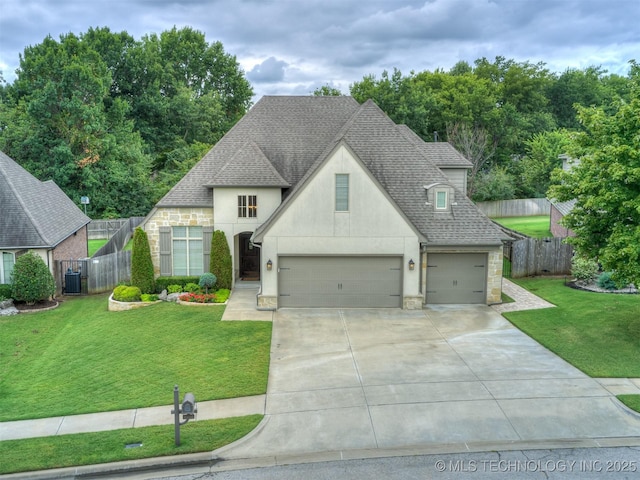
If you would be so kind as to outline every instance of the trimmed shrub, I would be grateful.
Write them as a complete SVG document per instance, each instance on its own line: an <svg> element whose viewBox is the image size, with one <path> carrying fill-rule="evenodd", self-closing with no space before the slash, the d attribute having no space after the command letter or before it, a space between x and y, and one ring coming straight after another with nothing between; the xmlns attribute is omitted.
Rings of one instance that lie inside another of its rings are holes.
<svg viewBox="0 0 640 480"><path fill-rule="evenodd" d="M141 297L141 301L144 302L153 302L158 300L158 295L156 294L142 294Z"/></svg>
<svg viewBox="0 0 640 480"><path fill-rule="evenodd" d="M215 286L217 279L215 275L211 273L204 273L204 274L200 276L199 283L198 283L201 288L205 290L205 293L209 293L209 290L213 288Z"/></svg>
<svg viewBox="0 0 640 480"><path fill-rule="evenodd" d="M177 293L182 293L183 291L183 287L184 286L175 284L176 285L168 285L168 287L166 289L168 294Z"/></svg>
<svg viewBox="0 0 640 480"><path fill-rule="evenodd" d="M169 285L179 285L182 290L186 284L191 283L199 283L199 276L172 276L170 277L159 277L155 280L156 288L156 293L160 293L164 290L168 290ZM173 293L179 293L178 291Z"/></svg>
<svg viewBox="0 0 640 480"><path fill-rule="evenodd" d="M221 230L217 230L212 234L210 260L210 272L216 276L217 280L217 286L220 288L225 288L230 289L232 284L232 261L225 233Z"/></svg>
<svg viewBox="0 0 640 480"><path fill-rule="evenodd" d="M12 298L12 288L10 284L0 284L0 301Z"/></svg>
<svg viewBox="0 0 640 480"><path fill-rule="evenodd" d="M216 299L216 303L223 303L227 301L230 295L230 290L228 289L220 289L215 292Z"/></svg>
<svg viewBox="0 0 640 480"><path fill-rule="evenodd" d="M186 292L191 293L201 293L201 290L198 284L194 283L189 283L185 285L183 290Z"/></svg>
<svg viewBox="0 0 640 480"><path fill-rule="evenodd" d="M134 231L131 266L131 284L138 287L142 293L150 294L155 292L155 286L153 265L151 257L150 249L146 232L141 227L137 227Z"/></svg>
<svg viewBox="0 0 640 480"><path fill-rule="evenodd" d="M608 290L613 290L617 289L617 284L612 278L612 272L603 272L597 277L596 283L599 287Z"/></svg>
<svg viewBox="0 0 640 480"><path fill-rule="evenodd" d="M141 301L141 289L135 286L120 285L114 289L113 294L113 299L117 301L124 302L136 302Z"/></svg>
<svg viewBox="0 0 640 480"><path fill-rule="evenodd" d="M29 252L17 258L12 272L11 297L17 301L23 301L30 305L32 305L39 301L46 300L55 295L55 281L49 269L42 258L32 252Z"/></svg>
<svg viewBox="0 0 640 480"><path fill-rule="evenodd" d="M593 260L582 257L576 256L572 258L572 265L571 272L574 278L579 281L586 282L591 282L596 276L598 269L598 264Z"/></svg>

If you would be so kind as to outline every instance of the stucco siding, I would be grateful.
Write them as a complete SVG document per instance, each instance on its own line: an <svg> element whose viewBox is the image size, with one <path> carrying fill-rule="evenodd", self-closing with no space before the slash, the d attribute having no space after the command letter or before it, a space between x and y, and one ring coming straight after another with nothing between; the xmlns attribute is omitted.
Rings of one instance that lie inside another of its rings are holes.
<svg viewBox="0 0 640 480"><path fill-rule="evenodd" d="M277 262L280 255L397 255L403 257L403 297L414 297L419 294L419 268L409 271L407 262L412 258L417 265L419 257L419 239L417 234L346 147L341 146L314 175L265 233L262 245L262 261L272 260L274 267L270 273L263 269L262 286L262 296L272 298L277 297ZM335 174L349 174L349 206L347 212L335 212ZM274 300L264 301L265 305Z"/></svg>

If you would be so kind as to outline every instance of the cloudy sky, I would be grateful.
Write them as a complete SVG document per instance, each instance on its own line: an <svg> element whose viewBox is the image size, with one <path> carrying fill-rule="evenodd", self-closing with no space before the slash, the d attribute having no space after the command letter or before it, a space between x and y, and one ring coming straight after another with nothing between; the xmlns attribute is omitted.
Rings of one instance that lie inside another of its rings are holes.
<svg viewBox="0 0 640 480"><path fill-rule="evenodd" d="M640 1L636 0L0 0L0 68L6 81L13 82L20 55L26 46L40 43L48 34L58 41L60 34L86 32L89 27L108 27L115 32L126 31L137 39L148 33L160 33L173 27L189 26L204 33L208 42L221 41L227 53L235 55L253 86L257 97L266 94L309 94L317 87L328 84L348 93L349 85L369 74L379 75L385 70L399 69L405 74L439 68L448 69L460 60L473 61L481 56L493 60L498 54L518 61L545 62L550 70L560 72L569 67L581 68L592 65L601 65L612 73L627 74L629 59L640 60Z"/></svg>

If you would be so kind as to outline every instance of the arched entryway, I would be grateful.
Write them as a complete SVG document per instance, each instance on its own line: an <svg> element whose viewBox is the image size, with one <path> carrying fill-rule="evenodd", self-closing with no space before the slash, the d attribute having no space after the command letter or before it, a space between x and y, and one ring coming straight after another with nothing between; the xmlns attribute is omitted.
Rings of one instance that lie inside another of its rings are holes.
<svg viewBox="0 0 640 480"><path fill-rule="evenodd" d="M239 276L241 281L256 281L260 280L260 249L251 243L250 240L252 233L250 232L245 232L238 235L239 265Z"/></svg>

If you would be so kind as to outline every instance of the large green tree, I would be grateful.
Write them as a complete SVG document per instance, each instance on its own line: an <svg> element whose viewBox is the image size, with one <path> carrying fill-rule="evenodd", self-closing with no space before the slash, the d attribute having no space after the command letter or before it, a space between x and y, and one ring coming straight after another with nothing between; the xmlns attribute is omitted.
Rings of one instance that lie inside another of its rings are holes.
<svg viewBox="0 0 640 480"><path fill-rule="evenodd" d="M145 36L138 42L125 32L113 33L107 28L96 28L78 36L71 33L61 36L59 42L48 36L41 44L25 48L15 82L0 89L0 148L41 180L52 179L76 202L84 195L91 197L90 212L91 217L145 215L151 207L249 108L253 92L234 56L225 53L221 43L207 43L203 34L187 27Z"/></svg>
<svg viewBox="0 0 640 480"><path fill-rule="evenodd" d="M578 107L578 117L585 130L575 136L567 151L571 156L580 160L580 164L569 172L558 173L559 184L552 187L550 194L561 201L576 199L576 206L565 219L566 225L576 233L576 237L570 240L582 255L599 260L605 270L613 271L617 282L631 281L640 286L640 65L633 62L630 75L631 89L629 101L618 101L614 113L608 114L603 107Z"/></svg>

